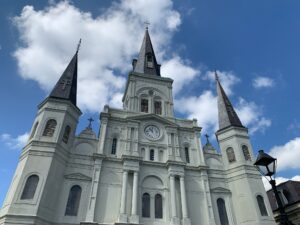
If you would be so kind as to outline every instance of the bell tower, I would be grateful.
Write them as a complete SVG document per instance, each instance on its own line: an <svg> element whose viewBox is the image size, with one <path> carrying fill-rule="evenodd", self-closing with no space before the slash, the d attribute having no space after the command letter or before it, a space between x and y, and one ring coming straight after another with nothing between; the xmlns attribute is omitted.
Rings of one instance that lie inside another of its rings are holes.
<svg viewBox="0 0 300 225"><path fill-rule="evenodd" d="M221 151L226 177L228 181L228 186L231 193L232 206L235 214L230 220L236 220L236 224L242 224L246 225L259 224L274 225L274 222L271 208L259 173L253 164L254 160L253 152L248 133L248 129L244 127L225 92L216 73L216 80L218 99L218 107L219 129L216 133L216 135ZM262 203L262 207L266 209L267 213L263 213L260 209ZM259 200L257 199L263 199L263 203Z"/></svg>
<svg viewBox="0 0 300 225"><path fill-rule="evenodd" d="M74 141L76 129L81 110L76 106L78 49L48 97L42 103L38 105L38 111L32 127L30 137L25 147L23 148L15 174L1 211L0 216L5 215L2 219L4 220L4 224L16 224L15 218L19 216L23 217L22 222L30 224L42 224L42 221L51 221L55 217L54 213L57 205L59 195L55 194L60 192L63 182L64 173L70 149Z"/></svg>

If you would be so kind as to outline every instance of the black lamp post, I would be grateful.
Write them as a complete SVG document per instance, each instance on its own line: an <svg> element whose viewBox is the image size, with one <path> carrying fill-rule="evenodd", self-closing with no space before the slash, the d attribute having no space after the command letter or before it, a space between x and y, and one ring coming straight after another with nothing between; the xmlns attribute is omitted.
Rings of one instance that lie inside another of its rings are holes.
<svg viewBox="0 0 300 225"><path fill-rule="evenodd" d="M259 152L255 163L254 164L262 175L267 178L267 179L271 185L277 202L280 214L280 225L294 225L293 223L289 221L286 213L280 198L277 190L275 178L273 178L273 174L274 176L276 172L277 159L272 157L264 152L263 150L259 150Z"/></svg>

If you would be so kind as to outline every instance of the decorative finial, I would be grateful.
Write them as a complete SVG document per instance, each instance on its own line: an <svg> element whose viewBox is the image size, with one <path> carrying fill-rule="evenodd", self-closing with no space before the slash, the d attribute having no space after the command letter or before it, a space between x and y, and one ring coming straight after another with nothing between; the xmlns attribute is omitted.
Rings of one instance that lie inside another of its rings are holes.
<svg viewBox="0 0 300 225"><path fill-rule="evenodd" d="M209 136L210 135L206 134L205 135L207 141L206 145L207 144L211 143L209 141Z"/></svg>
<svg viewBox="0 0 300 225"><path fill-rule="evenodd" d="M80 48L81 43L81 39L80 37L79 44L78 42L76 53L78 53Z"/></svg>
<svg viewBox="0 0 300 225"><path fill-rule="evenodd" d="M91 129L92 129L92 122L94 121L92 117L88 119L89 123L88 127L86 128Z"/></svg>
<svg viewBox="0 0 300 225"><path fill-rule="evenodd" d="M145 24L145 28L147 31L150 24L150 22L149 21L145 21L144 24Z"/></svg>
<svg viewBox="0 0 300 225"><path fill-rule="evenodd" d="M216 81L219 81L219 76L218 78L217 70L215 70L215 77Z"/></svg>

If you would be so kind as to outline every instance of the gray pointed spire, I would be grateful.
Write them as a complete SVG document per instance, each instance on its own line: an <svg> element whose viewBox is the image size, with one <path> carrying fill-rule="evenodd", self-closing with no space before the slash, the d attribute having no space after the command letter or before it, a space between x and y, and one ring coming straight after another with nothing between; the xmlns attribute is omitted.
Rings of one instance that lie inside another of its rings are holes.
<svg viewBox="0 0 300 225"><path fill-rule="evenodd" d="M49 98L55 98L68 100L71 101L76 107L77 91L77 74L78 54L78 47L76 52L69 64L54 87L49 96Z"/></svg>
<svg viewBox="0 0 300 225"><path fill-rule="evenodd" d="M219 81L217 73L215 73L216 77L217 90L218 98L218 112L219 126L219 130L223 129L224 128L232 126L239 127L244 127L241 122L231 103Z"/></svg>
<svg viewBox="0 0 300 225"><path fill-rule="evenodd" d="M154 51L152 45L150 37L148 30L148 27L146 27L145 33L142 45L139 54L138 60L134 60L133 63L133 71L135 72L152 75L160 76L160 65L157 63Z"/></svg>

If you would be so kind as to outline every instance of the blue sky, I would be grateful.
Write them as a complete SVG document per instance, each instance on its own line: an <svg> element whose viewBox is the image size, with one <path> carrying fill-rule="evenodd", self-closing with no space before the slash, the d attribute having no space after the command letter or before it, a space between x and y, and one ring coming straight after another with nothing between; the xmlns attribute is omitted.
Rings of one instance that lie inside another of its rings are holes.
<svg viewBox="0 0 300 225"><path fill-rule="evenodd" d="M74 53L78 40L82 37L82 44L79 56L79 80L78 103L83 112L78 128L77 133L84 129L90 116L97 120L99 113L106 103L114 107L121 107L120 101L132 58L137 57L144 31L144 21L150 21L149 30L158 59L162 66L162 75L174 78L175 114L179 117L197 118L204 134L209 133L215 145L214 133L217 128L216 94L212 71L217 70L221 80L242 121L249 129L255 155L261 147L278 158L279 180L292 179L299 180L300 138L300 107L298 103L300 44L300 26L299 1L284 1L274 0L258 1L234 0L225 2L213 0L190 0L114 1L74 1L70 2L50 1L20 1L2 0L0 4L0 51L1 73L0 92L1 96L0 139L0 203L2 203L15 170L22 147L25 143L37 110L37 106L47 95L61 74ZM93 123L94 130L98 132L99 120Z"/></svg>

